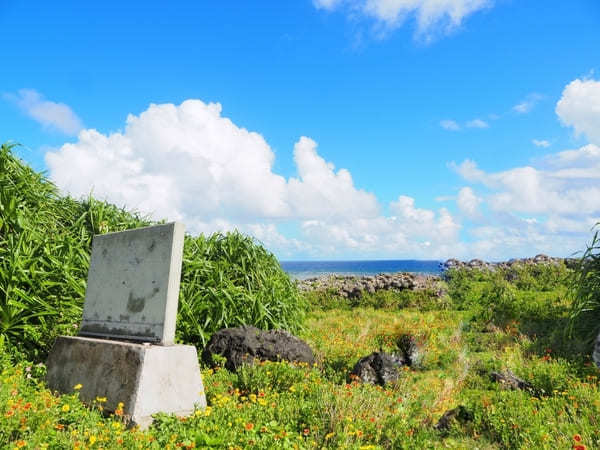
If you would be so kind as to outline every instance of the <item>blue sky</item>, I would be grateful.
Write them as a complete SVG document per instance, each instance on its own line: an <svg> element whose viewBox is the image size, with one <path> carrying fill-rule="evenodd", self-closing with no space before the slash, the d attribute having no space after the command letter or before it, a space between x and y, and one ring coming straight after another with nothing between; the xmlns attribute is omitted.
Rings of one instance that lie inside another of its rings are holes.
<svg viewBox="0 0 600 450"><path fill-rule="evenodd" d="M90 193L159 217L183 221L191 233L237 228L256 237L283 259L441 258L450 257L496 259L546 253L564 256L583 248L600 213L600 3L593 0L539 2L532 0L300 0L284 2L145 2L143 7L116 2L21 2L0 0L0 140L21 142L20 157L47 174L64 191L78 197Z"/></svg>

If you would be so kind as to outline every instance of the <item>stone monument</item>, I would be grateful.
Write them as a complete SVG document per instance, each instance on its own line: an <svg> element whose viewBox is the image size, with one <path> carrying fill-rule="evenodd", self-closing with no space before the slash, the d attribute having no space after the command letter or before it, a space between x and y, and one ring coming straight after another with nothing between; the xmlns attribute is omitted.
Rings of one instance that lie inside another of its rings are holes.
<svg viewBox="0 0 600 450"><path fill-rule="evenodd" d="M105 409L113 412L122 401L124 415L143 429L152 422L152 414L159 412L172 413L182 416L192 413L195 407L203 408L207 405L195 347L188 345L174 345L174 341L185 227L179 222L94 236L82 321L78 337L59 336L48 357L47 381L50 388L63 393L72 393L75 385L81 384L80 397L84 402L92 402L98 397L106 398Z"/></svg>

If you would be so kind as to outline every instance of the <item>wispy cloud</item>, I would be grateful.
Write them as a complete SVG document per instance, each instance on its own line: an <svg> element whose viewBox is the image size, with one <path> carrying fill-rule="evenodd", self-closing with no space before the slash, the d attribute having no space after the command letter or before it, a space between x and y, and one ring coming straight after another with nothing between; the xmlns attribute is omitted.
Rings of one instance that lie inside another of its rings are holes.
<svg viewBox="0 0 600 450"><path fill-rule="evenodd" d="M17 105L25 114L39 123L45 128L54 129L68 135L75 135L83 128L83 124L81 120L68 105L47 100L39 93L35 90L31 89L21 89L16 94L12 93L7 93L3 94L3 98Z"/></svg>
<svg viewBox="0 0 600 450"><path fill-rule="evenodd" d="M457 131L461 129L461 128L457 122L453 120L449 119L445 119L440 121L440 126L445 129L448 130L453 131Z"/></svg>
<svg viewBox="0 0 600 450"><path fill-rule="evenodd" d="M539 103L539 101L543 99L543 95L536 93L531 93L525 97L522 101L517 104L513 106L512 110L519 114L526 114L532 111L535 106Z"/></svg>
<svg viewBox="0 0 600 450"><path fill-rule="evenodd" d="M466 126L470 128L489 128L489 124L483 120L482 120L478 118L471 120L466 123Z"/></svg>
<svg viewBox="0 0 600 450"><path fill-rule="evenodd" d="M532 142L535 146L545 148L549 147L552 144L547 140L543 140L533 139Z"/></svg>
<svg viewBox="0 0 600 450"><path fill-rule="evenodd" d="M470 128L477 128L482 129L489 128L489 123L479 118L475 118L466 122L462 125L456 121L451 119L447 119L441 120L439 124L443 129L451 131L460 131L463 127Z"/></svg>
<svg viewBox="0 0 600 450"><path fill-rule="evenodd" d="M413 17L416 23L415 37L428 41L438 36L448 34L461 26L464 19L476 12L493 5L493 0L394 0L313 0L313 5L318 9L331 11L340 10L346 12L349 17L370 19L374 21L379 30L389 31L402 26L407 19Z"/></svg>

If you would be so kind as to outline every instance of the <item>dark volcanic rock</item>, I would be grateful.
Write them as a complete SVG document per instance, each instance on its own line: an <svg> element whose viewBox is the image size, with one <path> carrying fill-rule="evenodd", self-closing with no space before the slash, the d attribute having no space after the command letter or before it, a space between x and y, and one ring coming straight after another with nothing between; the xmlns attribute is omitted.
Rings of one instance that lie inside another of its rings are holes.
<svg viewBox="0 0 600 450"><path fill-rule="evenodd" d="M492 372L491 377L493 381L500 383L503 388L511 390L515 390L519 389L533 391L533 386L529 383L517 377L509 370L505 372Z"/></svg>
<svg viewBox="0 0 600 450"><path fill-rule="evenodd" d="M303 362L312 365L314 361L314 354L307 344L287 331L281 330L262 331L252 326L242 326L242 327L222 329L213 335L202 352L202 360L209 365L214 365L213 355L219 355L226 358L225 368L234 371L243 364L252 364L255 360L259 360Z"/></svg>
<svg viewBox="0 0 600 450"><path fill-rule="evenodd" d="M294 362L303 362L312 365L314 362L314 355L312 349L303 341L285 330L272 330L262 332L258 338L261 344L257 351L257 354L261 360L277 361L284 360Z"/></svg>
<svg viewBox="0 0 600 450"><path fill-rule="evenodd" d="M406 334L402 334L397 341L397 345L405 364L412 367L417 367L421 364L423 357L423 351L422 347L418 344L417 340L413 336Z"/></svg>
<svg viewBox="0 0 600 450"><path fill-rule="evenodd" d="M365 383L376 384L383 386L387 383L395 381L399 378L399 368L406 364L403 357L383 352L375 352L360 359L353 368L351 374L357 377Z"/></svg>
<svg viewBox="0 0 600 450"><path fill-rule="evenodd" d="M473 420L473 415L467 408L460 404L457 408L451 409L445 412L434 427L437 431L448 431L452 423L455 422L464 423Z"/></svg>

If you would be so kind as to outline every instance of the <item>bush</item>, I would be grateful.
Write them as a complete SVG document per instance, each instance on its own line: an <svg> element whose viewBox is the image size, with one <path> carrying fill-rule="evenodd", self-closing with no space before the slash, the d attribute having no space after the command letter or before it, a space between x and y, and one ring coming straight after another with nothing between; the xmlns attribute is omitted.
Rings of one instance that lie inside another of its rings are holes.
<svg viewBox="0 0 600 450"><path fill-rule="evenodd" d="M216 233L209 237L200 236L196 238L187 237L184 252L178 323L178 337L184 342L204 346L211 334L223 328L247 324L262 329L274 329L281 328L296 332L300 328L306 307L295 285L281 267L275 256L249 237L236 232L226 234Z"/></svg>
<svg viewBox="0 0 600 450"><path fill-rule="evenodd" d="M69 197L61 197L54 185L14 156L12 152L14 145L5 144L0 147L0 338L13 353L21 352L31 359L43 358L57 334L71 334L78 328L85 290L92 234L138 227L149 223L136 215L92 198L82 201L77 201Z"/></svg>
<svg viewBox="0 0 600 450"><path fill-rule="evenodd" d="M573 300L572 304L570 330L572 334L577 327L580 334L584 336L588 341L592 341L598 333L600 327L600 223L598 223L591 242L578 262L571 280L570 291Z"/></svg>
<svg viewBox="0 0 600 450"><path fill-rule="evenodd" d="M142 227L154 223L140 215L90 197L81 201L59 195L57 188L41 174L35 172L13 154L14 145L5 144L0 147L0 341L11 354L38 361L45 357L57 335L76 333L81 317L93 235ZM187 236L185 241L178 323L179 338L188 343L203 344L211 333L223 327L247 324L267 329L274 328L298 329L303 317L304 306L295 287L274 256L253 240L236 232L196 238Z"/></svg>

